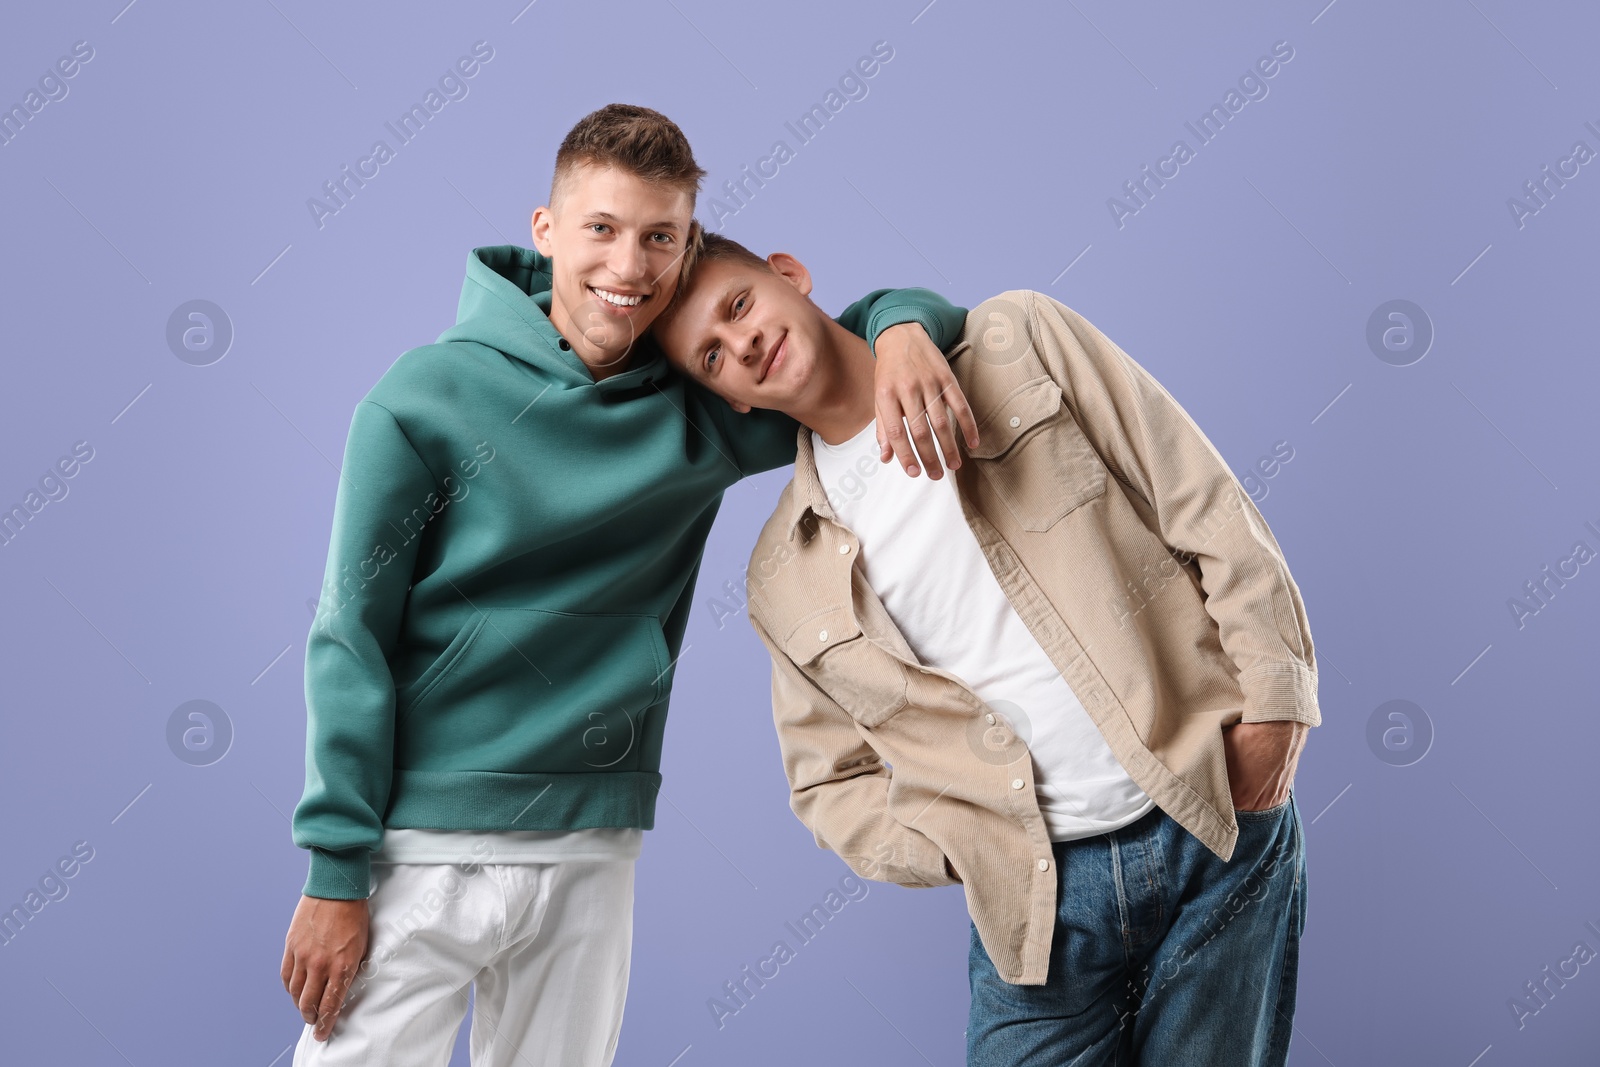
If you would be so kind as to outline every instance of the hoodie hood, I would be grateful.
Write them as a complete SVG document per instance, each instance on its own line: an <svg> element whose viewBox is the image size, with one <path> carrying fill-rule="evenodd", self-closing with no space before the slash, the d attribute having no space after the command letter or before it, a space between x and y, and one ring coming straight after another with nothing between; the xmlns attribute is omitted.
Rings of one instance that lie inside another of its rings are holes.
<svg viewBox="0 0 1600 1067"><path fill-rule="evenodd" d="M458 305L457 323L438 337L439 342L473 342L493 348L575 386L591 386L608 393L646 388L670 375L670 366L649 335L638 340L630 369L596 382L585 364L565 343L548 316L551 307L552 261L536 250L508 244L475 248L468 255L466 273Z"/></svg>

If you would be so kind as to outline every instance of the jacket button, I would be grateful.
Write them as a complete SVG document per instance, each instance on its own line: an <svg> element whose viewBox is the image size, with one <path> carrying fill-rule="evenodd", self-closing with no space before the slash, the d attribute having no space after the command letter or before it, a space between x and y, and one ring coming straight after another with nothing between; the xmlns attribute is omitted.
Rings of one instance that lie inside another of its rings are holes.
<svg viewBox="0 0 1600 1067"><path fill-rule="evenodd" d="M1018 778L1013 780L1011 784L1013 789L1022 789L1025 784L1024 780Z"/></svg>
<svg viewBox="0 0 1600 1067"><path fill-rule="evenodd" d="M1040 859L1038 862L1038 867L1041 872L1049 870L1050 865L1050 861L1045 859Z"/></svg>
<svg viewBox="0 0 1600 1067"><path fill-rule="evenodd" d="M841 544L838 550L840 554L848 554L852 547L848 544Z"/></svg>
<svg viewBox="0 0 1600 1067"><path fill-rule="evenodd" d="M1021 420L1019 416L1012 416L1009 420L1009 427L1014 428L1020 426Z"/></svg>
<svg viewBox="0 0 1600 1067"><path fill-rule="evenodd" d="M992 714L986 714L985 718L988 724L993 725L996 723L996 717Z"/></svg>
<svg viewBox="0 0 1600 1067"><path fill-rule="evenodd" d="M828 637L828 631L824 630L819 632L818 637L819 641L826 641Z"/></svg>

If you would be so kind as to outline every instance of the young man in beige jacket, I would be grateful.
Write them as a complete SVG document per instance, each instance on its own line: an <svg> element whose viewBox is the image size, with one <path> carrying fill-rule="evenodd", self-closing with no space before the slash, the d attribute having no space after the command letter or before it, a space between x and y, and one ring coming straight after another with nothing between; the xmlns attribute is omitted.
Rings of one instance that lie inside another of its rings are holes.
<svg viewBox="0 0 1600 1067"><path fill-rule="evenodd" d="M749 618L773 659L773 709L795 814L858 874L914 887L963 883L971 918L968 1063L1282 1065L1290 1038L1306 890L1303 833L1290 785L1308 727L1320 724L1313 643L1300 593L1266 522L1196 423L1145 370L1077 313L1039 293L1012 291L974 307L949 364L978 424L980 446L944 458L950 479L913 479L879 464L870 392L871 352L809 301L810 274L786 253L761 259L728 238L708 234L693 274L656 326L671 361L742 411L779 409L800 422L794 478L759 537L748 572ZM937 405L927 416L937 432L949 421Z"/></svg>

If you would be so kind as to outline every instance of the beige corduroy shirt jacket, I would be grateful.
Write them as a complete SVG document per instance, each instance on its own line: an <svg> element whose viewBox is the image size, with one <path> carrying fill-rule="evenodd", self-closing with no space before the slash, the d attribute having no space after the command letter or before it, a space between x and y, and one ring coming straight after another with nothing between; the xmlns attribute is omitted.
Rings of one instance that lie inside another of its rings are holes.
<svg viewBox="0 0 1600 1067"><path fill-rule="evenodd" d="M1301 596L1272 531L1219 453L1178 403L1150 374L1078 313L1042 294L1013 290L974 307L949 364L978 420L981 444L953 476L969 526L1006 596L1097 725L1121 765L1159 807L1225 861L1238 838L1221 737L1225 724L1279 720L1320 724L1313 643ZM857 566L858 545L851 531L834 520L818 476L808 429L801 428L794 476L760 535L748 568L749 618L773 659L773 712L795 814L860 876L917 887L963 883L973 924L1000 975L1014 985L1044 984L1056 911L1057 875L1025 745L957 676L916 658Z"/></svg>

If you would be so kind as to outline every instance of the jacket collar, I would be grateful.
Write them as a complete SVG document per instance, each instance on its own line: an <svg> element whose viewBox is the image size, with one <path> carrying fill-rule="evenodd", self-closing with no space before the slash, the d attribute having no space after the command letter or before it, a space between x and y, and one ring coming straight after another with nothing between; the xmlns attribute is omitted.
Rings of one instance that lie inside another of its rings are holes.
<svg viewBox="0 0 1600 1067"><path fill-rule="evenodd" d="M797 434L797 446L793 481L786 526L787 538L792 541L798 528L805 522L808 540L815 530L817 517L837 521L827 501L816 465L811 430L801 424Z"/></svg>

